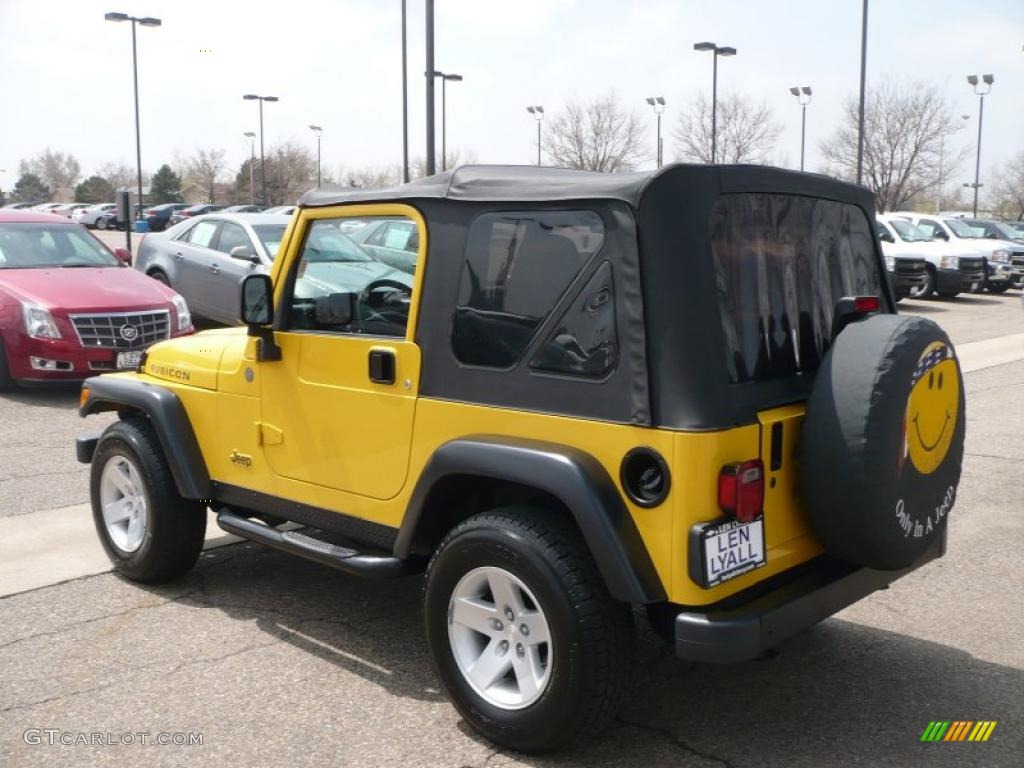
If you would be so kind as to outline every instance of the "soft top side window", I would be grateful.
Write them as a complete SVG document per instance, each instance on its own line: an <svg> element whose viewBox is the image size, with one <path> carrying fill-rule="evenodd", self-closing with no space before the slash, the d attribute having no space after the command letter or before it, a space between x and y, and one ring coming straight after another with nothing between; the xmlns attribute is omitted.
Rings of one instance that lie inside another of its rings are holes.
<svg viewBox="0 0 1024 768"><path fill-rule="evenodd" d="M472 224L468 233L464 266L451 337L454 354L459 361L466 364L508 369L516 364L539 328L584 266L604 243L604 225L600 216L590 211L517 211L481 214Z"/></svg>

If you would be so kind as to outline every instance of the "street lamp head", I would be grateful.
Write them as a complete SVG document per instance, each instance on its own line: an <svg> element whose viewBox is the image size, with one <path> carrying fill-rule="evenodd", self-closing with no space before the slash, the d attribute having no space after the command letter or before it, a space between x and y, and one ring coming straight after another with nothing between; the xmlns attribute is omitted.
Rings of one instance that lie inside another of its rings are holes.
<svg viewBox="0 0 1024 768"><path fill-rule="evenodd" d="M143 26L152 27L158 27L162 25L162 20L157 18L151 17L143 17L145 18L138 19L138 23Z"/></svg>
<svg viewBox="0 0 1024 768"><path fill-rule="evenodd" d="M802 85L801 90L804 94L808 96L812 95L812 90L810 86L803 86Z"/></svg>
<svg viewBox="0 0 1024 768"><path fill-rule="evenodd" d="M716 44L712 42L702 42L694 44L693 49L696 51L716 51Z"/></svg>
<svg viewBox="0 0 1024 768"><path fill-rule="evenodd" d="M660 105L664 106L666 103L664 97L660 96L656 97L655 98L656 102Z"/></svg>
<svg viewBox="0 0 1024 768"><path fill-rule="evenodd" d="M311 130L319 134L323 130L321 126L311 124L309 127Z"/></svg>
<svg viewBox="0 0 1024 768"><path fill-rule="evenodd" d="M459 82L463 80L463 76L458 74L447 74L442 77L448 81Z"/></svg>
<svg viewBox="0 0 1024 768"><path fill-rule="evenodd" d="M970 119L970 115L968 114L962 114L961 117L965 121Z"/></svg>
<svg viewBox="0 0 1024 768"><path fill-rule="evenodd" d="M970 85L975 86L979 83L977 75L968 75L967 80Z"/></svg>
<svg viewBox="0 0 1024 768"><path fill-rule="evenodd" d="M254 94L247 94L243 95L243 100L256 100L260 98L260 97Z"/></svg>
<svg viewBox="0 0 1024 768"><path fill-rule="evenodd" d="M984 74L982 77L984 84L992 85L994 81L994 76L991 74Z"/></svg>
<svg viewBox="0 0 1024 768"><path fill-rule="evenodd" d="M646 101L649 105L654 106L655 102L655 101L654 97L648 97L647 96Z"/></svg>
<svg viewBox="0 0 1024 768"><path fill-rule="evenodd" d="M255 132L249 131L243 133L243 135L251 139L255 139L256 135Z"/></svg>
<svg viewBox="0 0 1024 768"><path fill-rule="evenodd" d="M720 47L715 50L716 55L721 56L734 56L737 52L736 48L732 47Z"/></svg>
<svg viewBox="0 0 1024 768"><path fill-rule="evenodd" d="M275 102L279 101L279 98L275 96L266 96L261 98L265 101L271 102Z"/></svg>
<svg viewBox="0 0 1024 768"><path fill-rule="evenodd" d="M126 13L109 12L104 15L105 20L109 21L118 22L129 21L129 17Z"/></svg>
<svg viewBox="0 0 1024 768"><path fill-rule="evenodd" d="M789 91L792 95L799 97L800 91L799 87L791 87L790 86Z"/></svg>

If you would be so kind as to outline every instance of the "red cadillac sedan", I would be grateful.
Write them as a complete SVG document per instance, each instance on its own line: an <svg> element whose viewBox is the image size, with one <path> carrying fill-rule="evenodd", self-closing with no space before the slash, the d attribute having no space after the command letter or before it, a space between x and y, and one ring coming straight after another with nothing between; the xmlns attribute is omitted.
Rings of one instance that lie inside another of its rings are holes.
<svg viewBox="0 0 1024 768"><path fill-rule="evenodd" d="M113 252L79 224L57 215L19 210L0 210L0 389L20 381L80 380L100 372L137 368L143 350L156 341L194 332L185 299L168 287L129 267L130 254L122 248Z"/></svg>

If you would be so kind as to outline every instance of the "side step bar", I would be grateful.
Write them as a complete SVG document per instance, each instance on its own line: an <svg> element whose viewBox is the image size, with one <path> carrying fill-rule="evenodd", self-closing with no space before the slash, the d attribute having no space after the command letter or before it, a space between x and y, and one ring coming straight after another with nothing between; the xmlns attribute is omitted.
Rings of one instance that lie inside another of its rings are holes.
<svg viewBox="0 0 1024 768"><path fill-rule="evenodd" d="M225 531L278 550L305 558L356 576L379 578L400 576L413 570L405 561L390 555L373 555L363 554L356 550L322 541L295 531L282 531L234 514L223 508L217 515L218 525Z"/></svg>

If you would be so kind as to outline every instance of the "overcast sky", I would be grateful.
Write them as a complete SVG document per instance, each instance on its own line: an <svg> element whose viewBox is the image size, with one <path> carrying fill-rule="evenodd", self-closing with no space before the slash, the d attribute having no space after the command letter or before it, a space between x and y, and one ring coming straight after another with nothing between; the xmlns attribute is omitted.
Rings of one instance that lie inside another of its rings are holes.
<svg viewBox="0 0 1024 768"><path fill-rule="evenodd" d="M248 156L247 130L258 130L257 105L240 97L248 92L280 96L280 103L265 105L266 144L290 140L316 147L309 123L322 124L325 171L401 161L401 81L400 0L304 0L268 2L225 0L0 0L0 171L0 189L14 186L18 161L47 147L75 154L86 176L107 160L134 165L130 26L103 21L106 10L161 17L162 28L138 28L143 167L150 170L198 147L226 148L233 169ZM799 108L787 89L792 85L811 84L815 93L808 114L808 170L820 167L818 142L834 130L843 100L858 88L861 0L436 0L436 67L466 77L448 88L448 147L469 150L486 163L531 163L535 157L535 126L524 106L540 103L552 114L569 98L586 99L612 90L649 123L652 166L655 122L643 98L654 94L666 97L666 161L677 154L671 131L679 108L701 90L710 91L711 56L692 51L693 42L707 40L738 48L738 56L720 61L719 88L765 99L785 128L775 153L776 164L799 165ZM985 104L983 175L1024 146L1024 0L870 0L868 83L889 77L936 83L970 119L954 143L974 150L978 102L964 78L969 73L995 73L996 83ZM409 0L410 153L424 154L424 1ZM965 181L973 175L973 157L959 172Z"/></svg>

